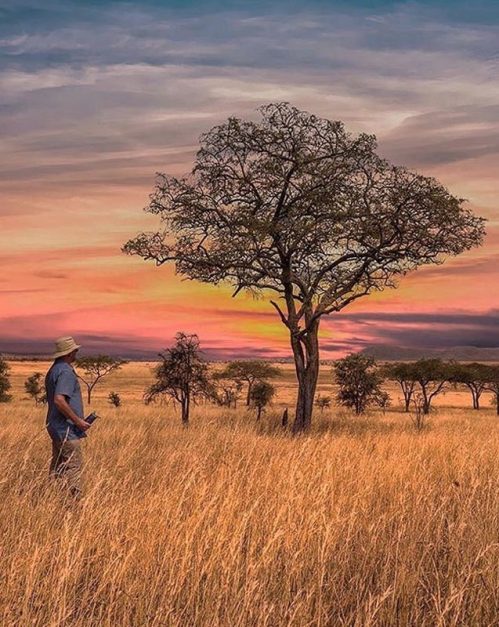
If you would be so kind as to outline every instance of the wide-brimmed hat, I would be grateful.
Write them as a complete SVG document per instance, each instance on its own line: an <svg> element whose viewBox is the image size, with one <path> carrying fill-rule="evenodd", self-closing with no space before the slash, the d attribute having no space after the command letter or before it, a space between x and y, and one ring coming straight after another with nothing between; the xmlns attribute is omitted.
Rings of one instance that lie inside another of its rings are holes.
<svg viewBox="0 0 499 627"><path fill-rule="evenodd" d="M56 352L53 355L53 359L67 355L71 353L76 350L80 349L81 347L80 345L76 344L75 340L70 336L67 336L59 338L55 341Z"/></svg>

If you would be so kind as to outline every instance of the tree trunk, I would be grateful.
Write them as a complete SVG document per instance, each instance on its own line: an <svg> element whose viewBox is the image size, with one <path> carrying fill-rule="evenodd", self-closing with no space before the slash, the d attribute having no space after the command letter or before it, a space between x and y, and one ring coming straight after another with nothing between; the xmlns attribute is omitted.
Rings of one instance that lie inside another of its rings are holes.
<svg viewBox="0 0 499 627"><path fill-rule="evenodd" d="M260 420L261 416L262 408L261 406L257 406L257 420Z"/></svg>
<svg viewBox="0 0 499 627"><path fill-rule="evenodd" d="M87 401L89 405L91 402L92 387L88 386L87 387Z"/></svg>
<svg viewBox="0 0 499 627"><path fill-rule="evenodd" d="M314 376L313 372L304 372L299 379L298 397L297 398L295 418L293 425L293 432L298 433L306 431L310 428L311 424L312 413L317 379L317 375Z"/></svg>
<svg viewBox="0 0 499 627"><path fill-rule="evenodd" d="M423 399L423 414L428 415L430 412L431 401L431 397L427 397L426 394L424 394Z"/></svg>
<svg viewBox="0 0 499 627"><path fill-rule="evenodd" d="M410 410L410 405L413 393L413 388L405 388L407 389L403 389L405 405L405 411L407 414Z"/></svg>
<svg viewBox="0 0 499 627"><path fill-rule="evenodd" d="M249 407L251 402L251 394L253 383L253 381L249 380L248 383L247 395L246 400L246 406Z"/></svg>
<svg viewBox="0 0 499 627"><path fill-rule="evenodd" d="M412 397L414 386L411 387L408 383L403 380L399 380L398 382L400 386L403 393L404 399L404 409L407 414L410 410L410 404Z"/></svg>
<svg viewBox="0 0 499 627"><path fill-rule="evenodd" d="M295 361L295 366L298 382L298 391L295 417L293 425L293 433L298 434L306 431L310 428L312 416L314 400L318 377L319 369L319 358L318 337L319 323L317 320L302 339L299 337L297 332L291 332L291 344Z"/></svg>
<svg viewBox="0 0 499 627"><path fill-rule="evenodd" d="M285 408L283 412L281 420L281 424L283 428L286 428L288 424L288 408Z"/></svg>
<svg viewBox="0 0 499 627"><path fill-rule="evenodd" d="M190 403L190 399L189 395L185 395L182 399L181 408L181 414L182 422L183 426L187 427L189 424L189 415Z"/></svg>

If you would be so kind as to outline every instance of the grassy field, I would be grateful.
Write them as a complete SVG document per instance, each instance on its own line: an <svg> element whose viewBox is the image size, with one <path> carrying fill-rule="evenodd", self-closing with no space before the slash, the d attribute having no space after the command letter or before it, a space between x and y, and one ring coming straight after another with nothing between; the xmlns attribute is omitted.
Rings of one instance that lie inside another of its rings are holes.
<svg viewBox="0 0 499 627"><path fill-rule="evenodd" d="M470 410L468 395L457 391L442 397L426 431L416 434L409 418L395 406L385 414L373 411L360 419L334 407L315 419L311 435L294 439L279 428L281 408L292 403L292 370L280 381L277 402L258 425L246 409L224 410L203 404L194 409L191 428L182 429L178 415L170 405L144 407L139 397L152 376L147 364L130 364L99 387L92 407L104 415L85 441L85 497L79 505L68 503L59 487L48 482L49 441L43 427L45 411L23 398L22 381L45 364L13 363L14 402L0 406L0 625L7 626L243 626L372 625L499 626L499 421L486 401L480 413ZM124 406L116 411L105 403L110 389L121 393ZM327 370L320 381L320 391L331 392Z"/></svg>

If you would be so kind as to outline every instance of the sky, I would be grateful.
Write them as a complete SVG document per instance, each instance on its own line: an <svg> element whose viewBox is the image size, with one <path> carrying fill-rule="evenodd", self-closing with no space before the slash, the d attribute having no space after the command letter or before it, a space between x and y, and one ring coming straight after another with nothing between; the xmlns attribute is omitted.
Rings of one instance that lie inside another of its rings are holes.
<svg viewBox="0 0 499 627"><path fill-rule="evenodd" d="M398 288L369 296L323 322L321 336L322 357L334 357L375 344L443 348L455 346L499 347L499 2L291 1L242 2L204 1L78 2L70 0L0 2L0 352L49 353L55 338L70 333L90 352L149 356L170 345L176 332L197 333L209 357L289 357L287 333L268 301L243 295L232 298L230 289L181 280L167 265L159 268L120 252L121 245L140 231L158 227L156 220L143 212L157 172L181 175L191 170L200 134L232 115L257 120L259 105L282 100L326 118L344 121L349 131L375 133L381 156L438 179L488 221L485 245L435 267L426 267L402 279Z"/></svg>

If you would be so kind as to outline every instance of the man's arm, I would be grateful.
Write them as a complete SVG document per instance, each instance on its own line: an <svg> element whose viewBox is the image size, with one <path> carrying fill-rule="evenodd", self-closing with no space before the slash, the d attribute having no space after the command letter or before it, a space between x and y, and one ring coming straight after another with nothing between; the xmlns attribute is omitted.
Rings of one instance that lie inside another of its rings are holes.
<svg viewBox="0 0 499 627"><path fill-rule="evenodd" d="M67 418L71 420L77 427L83 431L85 431L90 428L91 425L77 415L71 407L67 401L64 395L60 394L56 394L54 398L54 403L59 411Z"/></svg>

